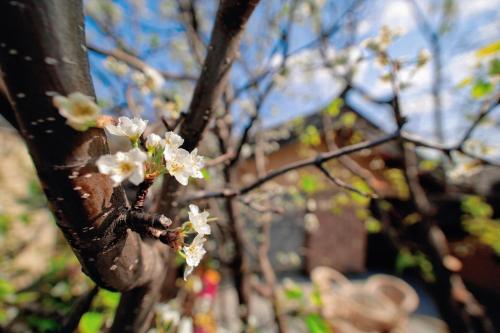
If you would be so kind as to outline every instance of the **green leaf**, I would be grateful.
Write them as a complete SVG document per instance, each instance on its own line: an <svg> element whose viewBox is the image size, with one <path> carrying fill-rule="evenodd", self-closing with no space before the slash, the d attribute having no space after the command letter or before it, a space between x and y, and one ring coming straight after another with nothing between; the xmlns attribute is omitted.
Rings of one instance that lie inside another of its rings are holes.
<svg viewBox="0 0 500 333"><path fill-rule="evenodd" d="M331 116L334 117L338 116L340 112L341 108L344 104L343 99L339 98L335 98L328 106L326 109L326 113Z"/></svg>
<svg viewBox="0 0 500 333"><path fill-rule="evenodd" d="M477 56L480 57L484 57L500 52L500 40L493 42L479 49L476 53Z"/></svg>
<svg viewBox="0 0 500 333"><path fill-rule="evenodd" d="M11 218L9 215L5 214L0 214L0 234L6 233L6 231L7 231L12 219Z"/></svg>
<svg viewBox="0 0 500 333"><path fill-rule="evenodd" d="M500 59L498 58L494 58L496 59L492 59L489 64L489 70L488 72L490 76L493 76L500 75Z"/></svg>
<svg viewBox="0 0 500 333"><path fill-rule="evenodd" d="M316 127L312 125L308 125L303 132L300 137L300 140L303 144L313 146L317 146L321 144L321 136L319 131Z"/></svg>
<svg viewBox="0 0 500 333"><path fill-rule="evenodd" d="M440 161L438 160L422 160L420 163L420 168L426 171L432 171L436 169L439 165Z"/></svg>
<svg viewBox="0 0 500 333"><path fill-rule="evenodd" d="M461 205L462 209L465 213L469 214L474 217L483 218L491 218L493 214L493 210L489 204L484 201L481 197L477 196L469 195L464 198Z"/></svg>
<svg viewBox="0 0 500 333"><path fill-rule="evenodd" d="M397 274L401 274L408 268L414 267L417 266L417 261L413 254L408 250L407 249L403 249L398 253L398 257L396 258L395 269Z"/></svg>
<svg viewBox="0 0 500 333"><path fill-rule="evenodd" d="M113 310L117 308L120 298L120 293L116 292L112 292L107 290L102 289L99 293L99 297L102 302L103 305Z"/></svg>
<svg viewBox="0 0 500 333"><path fill-rule="evenodd" d="M27 321L30 326L37 329L35 330L38 332L53 332L58 330L60 326L59 324L56 320L43 318L38 316L32 315L27 318Z"/></svg>
<svg viewBox="0 0 500 333"><path fill-rule="evenodd" d="M211 178L209 173L207 169L205 168L204 167L201 171L204 179L207 181L209 181Z"/></svg>
<svg viewBox="0 0 500 333"><path fill-rule="evenodd" d="M310 333L330 333L331 331L326 321L317 314L310 314L306 316L305 321L307 327Z"/></svg>
<svg viewBox="0 0 500 333"><path fill-rule="evenodd" d="M293 300L297 300L302 298L304 294L302 290L299 285L294 283L294 284L287 286L284 291L285 291L285 296L289 299Z"/></svg>
<svg viewBox="0 0 500 333"><path fill-rule="evenodd" d="M476 82L472 88L471 93L472 97L476 99L479 99L489 94L493 91L494 88L492 83L481 79L477 81Z"/></svg>
<svg viewBox="0 0 500 333"><path fill-rule="evenodd" d="M351 112L347 112L341 117L341 121L344 126L348 128L352 128L354 125L357 119L357 117L355 113Z"/></svg>
<svg viewBox="0 0 500 333"><path fill-rule="evenodd" d="M13 294L15 291L15 289L13 285L8 281L4 279L0 279L0 299L3 299L8 296Z"/></svg>
<svg viewBox="0 0 500 333"><path fill-rule="evenodd" d="M104 318L103 314L96 312L88 312L83 315L79 324L79 329L81 333L99 333L104 320Z"/></svg>
<svg viewBox="0 0 500 333"><path fill-rule="evenodd" d="M377 233L381 231L382 230L382 226L380 222L376 219L371 217L366 220L365 221L365 226L366 230L370 233Z"/></svg>
<svg viewBox="0 0 500 333"><path fill-rule="evenodd" d="M314 175L303 175L300 179L300 186L301 190L305 192L310 194L315 192L317 191L319 187L319 183L317 179Z"/></svg>
<svg viewBox="0 0 500 333"><path fill-rule="evenodd" d="M39 293L34 291L30 292L26 291L28 292L23 292L16 294L16 303L20 304L21 303L32 303L39 297Z"/></svg>
<svg viewBox="0 0 500 333"><path fill-rule="evenodd" d="M310 296L310 298L311 302L314 306L319 307L322 305L321 296L321 294L319 290L315 287L313 291Z"/></svg>

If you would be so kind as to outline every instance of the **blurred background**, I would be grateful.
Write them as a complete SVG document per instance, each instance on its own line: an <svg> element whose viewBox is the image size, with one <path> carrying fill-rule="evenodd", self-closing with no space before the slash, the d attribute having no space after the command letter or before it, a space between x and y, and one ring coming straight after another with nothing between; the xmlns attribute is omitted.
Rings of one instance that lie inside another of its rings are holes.
<svg viewBox="0 0 500 333"><path fill-rule="evenodd" d="M408 154L397 140L336 159L316 167L294 168L239 197L228 213L228 202L212 197L197 201L217 219L207 246L208 254L199 270L185 283L174 274L158 306L150 332L240 332L239 306L250 307L249 323L255 332L293 332L454 332L453 325L462 320L474 332L500 331L500 113L498 109L500 68L500 2L496 0L262 0L249 22L223 99L199 149L208 158L203 179L193 183L182 194L186 201L204 191L215 191L225 188L243 188L275 170L328 151L385 137L399 128L393 112L396 104L405 118L404 132L417 143L413 172L430 210L422 209L407 176ZM111 116L140 116L150 121L148 131L160 133L176 124L188 107L210 37L218 2L210 0L84 0L87 45L92 77L100 106ZM56 225L23 142L15 130L2 120L0 138L0 332L56 332L76 301L94 289L94 283L87 278ZM78 327L80 333L102 332L110 326L120 295L100 289ZM250 303L239 304L234 282L234 256L245 256L252 287ZM111 151L118 151L126 143L110 137ZM244 237L234 237L234 220L238 220ZM237 159L223 157L232 152L227 147L236 147ZM151 205L158 195L154 190L146 205Z"/></svg>

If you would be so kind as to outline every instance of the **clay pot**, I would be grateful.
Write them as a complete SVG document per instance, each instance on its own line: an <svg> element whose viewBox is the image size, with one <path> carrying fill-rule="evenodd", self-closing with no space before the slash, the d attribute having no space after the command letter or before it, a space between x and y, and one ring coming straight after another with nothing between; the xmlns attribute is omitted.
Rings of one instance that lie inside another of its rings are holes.
<svg viewBox="0 0 500 333"><path fill-rule="evenodd" d="M372 293L381 294L390 299L395 305L399 309L409 314L415 311L419 303L419 298L416 292L411 286L401 279L390 275L377 274L370 277L366 282L365 287L368 292Z"/></svg>
<svg viewBox="0 0 500 333"><path fill-rule="evenodd" d="M371 277L364 283L353 283L339 272L328 267L318 267L313 270L311 277L321 295L322 303L322 314L325 318L329 319L338 332L374 332L389 331L395 328L405 327L409 313L413 312L418 305L419 299L413 288L401 279L387 275L375 275Z"/></svg>

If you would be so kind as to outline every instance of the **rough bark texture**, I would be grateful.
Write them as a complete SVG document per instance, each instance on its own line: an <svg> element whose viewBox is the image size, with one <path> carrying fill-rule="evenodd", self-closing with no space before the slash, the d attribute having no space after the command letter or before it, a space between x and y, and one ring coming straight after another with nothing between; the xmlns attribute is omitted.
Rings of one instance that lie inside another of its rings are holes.
<svg viewBox="0 0 500 333"><path fill-rule="evenodd" d="M127 229L123 213L129 208L123 189L119 187L114 188L109 178L97 172L95 161L99 156L109 152L104 130L94 129L83 132L76 131L65 124L65 120L52 105L53 94L66 95L78 91L90 96L94 95L89 73L84 34L82 4L80 0L57 1L53 0L21 1L1 1L0 6L0 64L8 94L13 98L12 105L20 132L27 144L45 193L58 224L82 265L84 271L100 286L113 290L126 291L145 284L161 271L161 254L155 245L142 239L138 234Z"/></svg>

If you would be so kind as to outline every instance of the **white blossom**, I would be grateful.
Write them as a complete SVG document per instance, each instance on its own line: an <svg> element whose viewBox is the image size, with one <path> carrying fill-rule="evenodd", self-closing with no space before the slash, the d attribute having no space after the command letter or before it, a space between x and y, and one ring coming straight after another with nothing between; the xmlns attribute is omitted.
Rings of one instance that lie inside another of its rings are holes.
<svg viewBox="0 0 500 333"><path fill-rule="evenodd" d="M172 308L173 307L168 304L164 303L160 303L156 305L155 306L155 311L157 315L161 320L163 323L170 324L174 326L175 326L179 323L180 319L180 312Z"/></svg>
<svg viewBox="0 0 500 333"><path fill-rule="evenodd" d="M137 185L144 181L144 163L147 159L147 155L136 147L128 152L118 152L113 155L104 155L99 158L96 163L100 173L109 175L113 182L113 186L118 186L124 179L128 178L133 184Z"/></svg>
<svg viewBox="0 0 500 333"><path fill-rule="evenodd" d="M123 76L127 74L129 71L129 66L125 63L116 59L117 58L111 57L107 57L104 61L103 63L105 68L111 72L119 76Z"/></svg>
<svg viewBox="0 0 500 333"><path fill-rule="evenodd" d="M151 91L155 92L159 92L161 89L165 81L161 73L159 72L155 69L151 67L147 67L144 69L144 73L146 76L146 80L145 84Z"/></svg>
<svg viewBox="0 0 500 333"><path fill-rule="evenodd" d="M92 98L79 92L73 92L68 97L60 96L55 96L53 99L53 103L56 108L58 108L60 114L66 119L66 123L71 127L77 130L82 131L86 130L90 127L94 126L100 113L100 109L92 99Z"/></svg>
<svg viewBox="0 0 500 333"><path fill-rule="evenodd" d="M142 72L138 71L134 71L131 76L131 78L134 83L139 86L143 86L145 84L146 80L146 76Z"/></svg>
<svg viewBox="0 0 500 333"><path fill-rule="evenodd" d="M193 227L193 228L198 234L203 235L209 235L211 232L210 226L208 222L209 213L205 211L201 212L200 211L198 206L193 204L192 204L190 205L189 206L189 211L188 213L189 219Z"/></svg>
<svg viewBox="0 0 500 333"><path fill-rule="evenodd" d="M186 280L188 276L192 273L193 269L199 265L203 257L207 253L203 246L206 240L203 235L198 234L194 239L192 243L188 246L183 246L183 252L186 258L186 268L184 272L184 280Z"/></svg>
<svg viewBox="0 0 500 333"><path fill-rule="evenodd" d="M197 149L195 149L190 153L184 149L180 148L176 149L172 151L166 147L164 152L164 156L166 161L166 166L167 170L177 181L183 185L187 185L189 177L198 178L202 178L201 168L203 167L203 157L197 155Z"/></svg>
<svg viewBox="0 0 500 333"><path fill-rule="evenodd" d="M183 143L184 139L180 136L174 132L170 131L166 132L164 136L165 140L165 159L168 159L172 157Z"/></svg>
<svg viewBox="0 0 500 333"><path fill-rule="evenodd" d="M151 67L147 67L143 69L143 72L136 71L132 73L131 78L134 83L139 87L142 93L146 95L152 92L159 92L161 89L165 81L163 77L160 72L155 69Z"/></svg>
<svg viewBox="0 0 500 333"><path fill-rule="evenodd" d="M183 317L180 322L178 328L177 332L180 333L193 333L193 322L192 318L188 317Z"/></svg>
<svg viewBox="0 0 500 333"><path fill-rule="evenodd" d="M198 156L198 151L196 147L190 154L190 157L191 161L190 161L192 173L191 177L196 178L203 178L203 174L202 174L201 170L204 166L204 157L199 155Z"/></svg>
<svg viewBox="0 0 500 333"><path fill-rule="evenodd" d="M173 101L165 101L161 98L157 97L155 97L152 102L152 104L155 110L157 110L160 116L167 119L178 119L180 115L181 114L180 109L177 103Z"/></svg>
<svg viewBox="0 0 500 333"><path fill-rule="evenodd" d="M145 145L146 145L146 149L149 151L153 151L158 149L162 149L165 145L165 141L158 135L153 133L149 135L148 134Z"/></svg>
<svg viewBox="0 0 500 333"><path fill-rule="evenodd" d="M147 121L140 118L135 117L131 119L127 117L120 117L118 120L118 124L114 125L110 124L105 127L111 134L119 136L124 136L128 137L132 142L137 141L144 131L147 125Z"/></svg>

